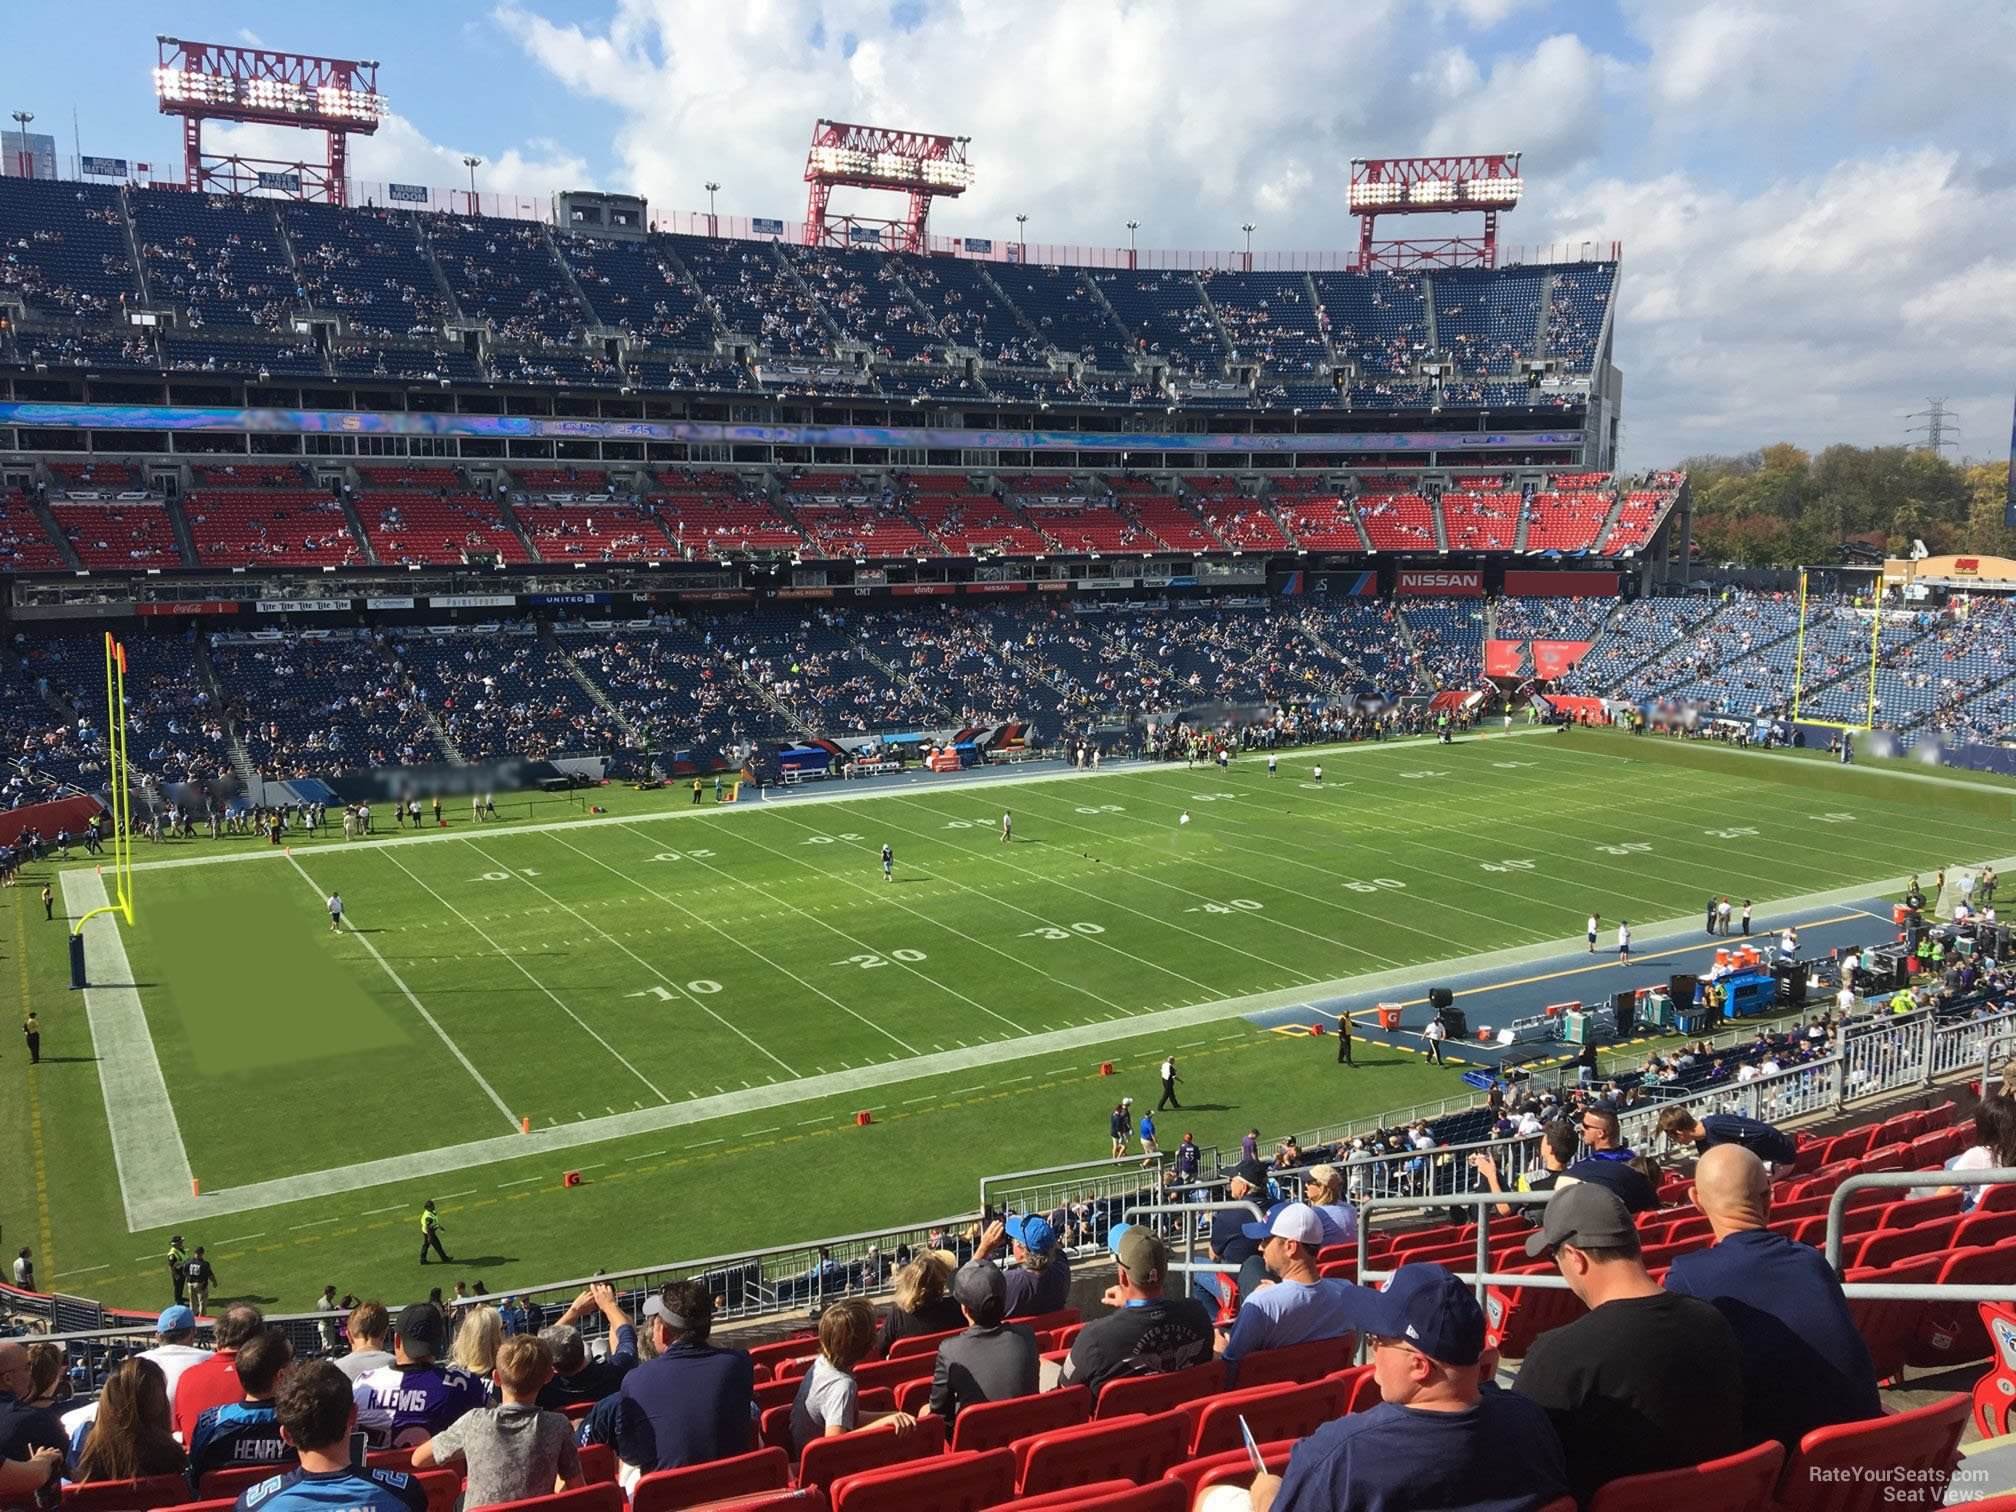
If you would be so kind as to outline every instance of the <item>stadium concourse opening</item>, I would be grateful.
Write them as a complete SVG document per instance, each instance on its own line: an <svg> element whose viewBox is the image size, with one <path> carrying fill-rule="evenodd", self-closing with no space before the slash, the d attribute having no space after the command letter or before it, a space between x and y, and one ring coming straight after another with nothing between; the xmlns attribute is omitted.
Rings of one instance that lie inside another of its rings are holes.
<svg viewBox="0 0 2016 1512"><path fill-rule="evenodd" d="M14 658L0 688L8 805L0 826L27 1056L0 1068L19 1153L0 1177L14 1285L1 1293L79 1396L145 1389L111 1328L277 1352L246 1306L281 1314L293 1350L357 1368L381 1455L431 1434L372 1341L512 1373L481 1341L552 1325L577 1413L624 1375L641 1321L659 1383L717 1319L793 1335L729 1365L728 1437L695 1448L706 1498L789 1477L796 1400L916 1408L932 1352L867 1362L866 1299L903 1287L892 1335L1011 1305L1074 1383L896 1433L803 1446L795 1476L849 1506L848 1470L915 1450L895 1486L921 1506L1186 1473L1254 1427L1264 1462L1378 1395L1346 1336L1392 1356L1430 1297L1448 1384L1474 1392L1487 1329L1537 1399L1557 1359L1642 1303L1664 1308L1702 1368L1623 1351L1689 1394L1648 1442L1792 1505L1855 1457L1950 1475L1965 1399L1875 1421L1863 1408L1991 1358L1975 1303L2010 1300L2016 1121L1990 1072L2016 1044L2016 990L1995 898L2016 789L1994 773L2015 719L2007 575L1836 569L1698 582L1687 475L1620 468L1619 248L1513 255L1496 224L1523 191L1517 154L1355 162L1356 252L1163 254L930 235L928 201L966 186L965 140L821 122L808 163L814 229L583 193L512 216L478 193L346 182L341 142L382 115L375 64L163 40L163 107L324 130L320 176L188 151L189 186L0 176L0 529ZM1844 1444L1742 1413L1740 1342L1704 1296L1744 1245L1768 1246L1846 1383L1816 1406L1803 1373L1772 1398L1821 1415ZM1179 1285L1177 1370L1094 1385L1115 1263L1129 1293ZM908 192L887 243L825 205L834 183ZM655 1470L618 1412L578 1511L614 1512L616 1459ZM1378 215L1478 215L1481 236L1376 244ZM1533 1504L1616 1468L1615 1444L1538 1469ZM214 1354L178 1383L181 1408L241 1386ZM309 1363L282 1390L282 1420L316 1387L342 1410L348 1385ZM71 993L57 941L71 920L90 956L90 985ZM1283 1348L1283 1298L1308 1295L1328 1320ZM984 1411L1008 1454L943 1455ZM101 721L97 679L109 630L125 677ZM1521 1208L1550 1191L1530 1269Z"/></svg>

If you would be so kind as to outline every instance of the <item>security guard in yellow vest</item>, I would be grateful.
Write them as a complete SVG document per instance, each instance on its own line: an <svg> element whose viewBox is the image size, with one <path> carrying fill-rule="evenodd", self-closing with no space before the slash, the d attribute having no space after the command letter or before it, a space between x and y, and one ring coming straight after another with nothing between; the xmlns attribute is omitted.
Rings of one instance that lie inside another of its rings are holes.
<svg viewBox="0 0 2016 1512"><path fill-rule="evenodd" d="M186 1279L185 1268L188 1257L182 1236L178 1234L171 1238L166 1257L175 1305L184 1305L186 1296Z"/></svg>
<svg viewBox="0 0 2016 1512"><path fill-rule="evenodd" d="M423 1265L428 1264L429 1247L445 1263L452 1263L443 1246L441 1238L442 1226L436 1213L435 1202L431 1198L424 1203L420 1218L422 1233L419 1263Z"/></svg>

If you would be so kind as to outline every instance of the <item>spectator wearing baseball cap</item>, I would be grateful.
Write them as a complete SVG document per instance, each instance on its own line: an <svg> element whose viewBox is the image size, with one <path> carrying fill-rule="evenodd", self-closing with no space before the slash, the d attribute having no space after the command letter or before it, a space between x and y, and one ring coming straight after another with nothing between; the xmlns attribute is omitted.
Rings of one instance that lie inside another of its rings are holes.
<svg viewBox="0 0 2016 1512"><path fill-rule="evenodd" d="M1062 1250L1056 1230L1046 1217L1029 1213L995 1221L984 1233L972 1257L977 1261L990 1259L1006 1239L1016 1268L1006 1272L1007 1302L1005 1316L1010 1319L1037 1316L1068 1306L1071 1280L1070 1261Z"/></svg>
<svg viewBox="0 0 2016 1512"><path fill-rule="evenodd" d="M173 1405L175 1431L186 1445L192 1440L198 1419L209 1409L242 1400L243 1392L234 1364L238 1346L264 1329L263 1312L255 1305L243 1303L233 1305L217 1320L214 1331L215 1353L185 1366L176 1386Z"/></svg>
<svg viewBox="0 0 2016 1512"><path fill-rule="evenodd" d="M448 1344L447 1318L441 1307L431 1301L411 1304L401 1310L394 1328L394 1363L359 1375L354 1391L359 1427L365 1431L374 1449L416 1443L439 1432L467 1412L488 1405L488 1388L482 1379L453 1363L438 1363Z"/></svg>
<svg viewBox="0 0 2016 1512"><path fill-rule="evenodd" d="M1035 1337L1026 1326L1006 1323L1007 1279L999 1267L982 1261L962 1266L951 1275L950 1293L969 1325L963 1332L942 1342L937 1350L928 1412L949 1419L968 1406L1033 1394L1038 1388L1041 1364Z"/></svg>
<svg viewBox="0 0 2016 1512"><path fill-rule="evenodd" d="M168 1404L172 1415L178 1382L186 1371L214 1358L210 1352L194 1346L196 1320L194 1312L185 1305L177 1304L161 1312L157 1321L156 1345L140 1353L138 1357L153 1362L164 1374ZM72 1461L81 1451L98 1410L98 1400L94 1400L62 1414L61 1425L72 1447Z"/></svg>
<svg viewBox="0 0 2016 1512"><path fill-rule="evenodd" d="M1116 1260L1116 1282L1101 1299L1115 1311L1086 1325L1077 1336L1059 1377L1059 1385L1085 1385L1096 1394L1108 1379L1173 1372L1210 1361L1215 1350L1211 1316L1195 1298L1168 1298L1163 1293L1170 1259L1163 1240L1141 1224L1118 1225L1109 1233L1109 1249Z"/></svg>
<svg viewBox="0 0 2016 1512"><path fill-rule="evenodd" d="M1584 1182L1555 1189L1541 1229L1526 1241L1528 1256L1548 1254L1589 1313L1536 1339L1517 1375L1514 1389L1546 1409L1566 1453L1572 1492L1585 1505L1599 1487L1615 1478L1693 1465L1748 1448L1744 1427L1744 1364L1739 1342L1719 1311L1706 1301L1666 1291L1651 1279L1642 1261L1638 1231L1623 1201L1605 1186Z"/></svg>
<svg viewBox="0 0 2016 1512"><path fill-rule="evenodd" d="M1220 1352L1228 1365L1228 1375L1236 1379L1238 1361L1248 1353L1321 1339L1340 1338L1358 1331L1364 1291L1349 1280L1317 1278L1315 1258L1325 1239L1321 1217L1305 1203L1287 1203L1264 1223L1244 1225L1245 1237L1261 1242L1261 1254L1269 1272L1280 1279L1262 1283L1245 1297Z"/></svg>
<svg viewBox="0 0 2016 1512"><path fill-rule="evenodd" d="M1470 1288L1442 1266L1418 1263L1400 1266L1382 1292L1369 1292L1360 1300L1381 1401L1375 1408L1328 1423L1295 1447L1284 1476L1256 1476L1250 1493L1253 1512L1305 1512L1350 1507L1376 1507L1388 1512L1419 1508L1489 1507L1495 1512L1529 1512L1565 1495L1568 1483L1561 1445L1543 1409L1490 1383L1484 1315Z"/></svg>
<svg viewBox="0 0 2016 1512"><path fill-rule="evenodd" d="M657 1355L628 1373L623 1382L616 1434L619 1458L642 1471L677 1468L747 1452L751 1446L754 1369L747 1352L712 1347L708 1342L713 1319L713 1298L698 1280L671 1281L643 1304Z"/></svg>
<svg viewBox="0 0 2016 1512"><path fill-rule="evenodd" d="M1259 1244L1244 1234L1248 1216L1238 1209L1222 1209L1211 1213L1208 1246L1209 1257L1227 1271L1237 1272L1259 1253ZM1256 1159L1240 1161L1227 1182L1227 1195L1230 1200L1252 1202L1265 1213L1270 1203L1266 1164ZM1214 1310L1223 1304L1219 1276L1210 1273L1193 1274L1192 1294Z"/></svg>

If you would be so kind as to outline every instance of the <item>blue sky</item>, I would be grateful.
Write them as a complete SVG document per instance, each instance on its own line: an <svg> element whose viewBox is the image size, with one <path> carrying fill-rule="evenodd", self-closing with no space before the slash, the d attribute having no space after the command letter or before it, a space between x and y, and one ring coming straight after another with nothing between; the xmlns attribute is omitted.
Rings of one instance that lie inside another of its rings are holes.
<svg viewBox="0 0 2016 1512"><path fill-rule="evenodd" d="M637 191L665 210L704 207L703 180L719 179L722 214L799 217L808 130L818 115L968 134L978 182L962 202L940 203L933 226L943 233L1005 236L1026 211L1031 241L1122 243L1126 219L1140 219L1142 246L1231 247L1250 218L1256 249L1337 248L1355 239L1341 196L1352 155L1523 149L1528 198L1504 223L1507 244L1620 239L1626 247L1617 359L1626 371L1625 462L1638 467L1785 439L1809 446L1902 441L1906 414L1937 393L1958 406L1970 452L2000 452L2016 374L2016 258L2005 245L2016 216L2016 4L1946 0L1930 25L1921 8L1872 0L1630 0L1561 5L1535 0L1241 0L1229 7L1196 0L873 0L509 0L501 5L365 1L329 8L93 2L10 8L0 110L31 109L67 156L74 107L84 152L173 163L179 138L150 96L155 33L375 58L398 117L353 153L357 178L459 184L465 152L481 156L484 188L533 195L584 185Z"/></svg>

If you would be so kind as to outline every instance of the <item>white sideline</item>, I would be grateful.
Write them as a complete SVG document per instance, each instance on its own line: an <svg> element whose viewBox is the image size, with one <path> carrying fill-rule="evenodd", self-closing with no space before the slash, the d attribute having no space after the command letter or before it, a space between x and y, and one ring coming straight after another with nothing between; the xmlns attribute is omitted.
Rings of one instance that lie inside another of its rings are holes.
<svg viewBox="0 0 2016 1512"><path fill-rule="evenodd" d="M131 1231L151 1226L141 1221L141 1210L162 1200L153 1192L189 1193L193 1176L188 1156L148 1026L118 923L111 915L102 915L85 926L87 959L105 983L84 988L83 996L124 1208ZM74 869L61 873L66 914L74 920L110 901L102 877L92 870Z"/></svg>
<svg viewBox="0 0 2016 1512"><path fill-rule="evenodd" d="M1490 971L1583 952L1585 941L1580 936L1283 989L1274 992L1202 1003L846 1070L655 1108L575 1122L523 1135L508 1135L216 1191L192 1200L186 1182L163 1197L128 1202L128 1224L134 1231L418 1179L653 1131L702 1123L716 1118L781 1107L972 1068L1005 1069L1008 1062L1310 1003L1317 999L1417 985L1432 978ZM1758 910L1781 918L1901 892L1907 879L1898 877L1780 900L1764 900ZM1641 953L1678 940L1695 943L1701 915L1694 914L1644 925L1634 932L1634 945ZM2016 856L1992 861L1998 872L2016 873Z"/></svg>

